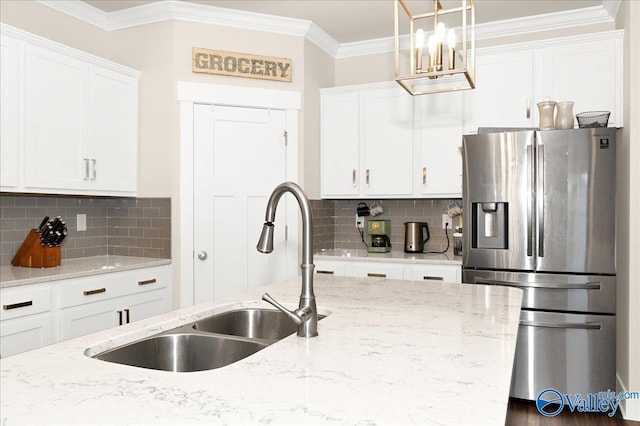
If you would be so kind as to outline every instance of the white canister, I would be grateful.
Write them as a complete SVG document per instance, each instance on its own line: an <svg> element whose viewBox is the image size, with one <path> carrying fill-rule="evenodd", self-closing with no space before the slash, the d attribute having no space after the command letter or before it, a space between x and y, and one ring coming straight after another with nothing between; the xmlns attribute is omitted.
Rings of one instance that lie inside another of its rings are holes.
<svg viewBox="0 0 640 426"><path fill-rule="evenodd" d="M563 102L557 102L557 112L555 120L555 129L559 130L562 129L574 129L574 121L573 108L574 102L568 101Z"/></svg>

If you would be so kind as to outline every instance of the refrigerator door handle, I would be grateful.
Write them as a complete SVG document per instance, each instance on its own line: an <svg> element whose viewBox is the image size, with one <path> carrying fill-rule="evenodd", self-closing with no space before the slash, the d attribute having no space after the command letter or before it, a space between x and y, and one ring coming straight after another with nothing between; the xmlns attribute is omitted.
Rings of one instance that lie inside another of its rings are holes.
<svg viewBox="0 0 640 426"><path fill-rule="evenodd" d="M481 284L496 285L517 287L521 288L558 289L568 290L566 289L579 290L600 290L603 285L599 282L589 282L576 284L548 283L524 282L501 280L496 280L477 278L473 281L477 284Z"/></svg>
<svg viewBox="0 0 640 426"><path fill-rule="evenodd" d="M544 240L545 236L544 229L544 145L540 144L537 149L538 158L537 159L537 184L536 197L538 230L538 257L544 257Z"/></svg>
<svg viewBox="0 0 640 426"><path fill-rule="evenodd" d="M579 329L596 329L598 330L602 328L601 322L572 323L565 323L561 322L555 323L532 321L522 321L522 320L518 323L523 326L554 328Z"/></svg>
<svg viewBox="0 0 640 426"><path fill-rule="evenodd" d="M533 145L527 145L527 186L532 193L527 198L527 256L529 257L533 256L533 242L534 238L533 225L533 197L534 193L533 186L533 163L534 159L533 152Z"/></svg>

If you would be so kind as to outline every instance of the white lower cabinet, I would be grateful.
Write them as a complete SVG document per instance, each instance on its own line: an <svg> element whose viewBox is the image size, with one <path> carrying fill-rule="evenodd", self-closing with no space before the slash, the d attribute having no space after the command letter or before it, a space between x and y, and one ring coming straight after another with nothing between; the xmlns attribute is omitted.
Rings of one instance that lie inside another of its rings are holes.
<svg viewBox="0 0 640 426"><path fill-rule="evenodd" d="M170 265L166 265L97 275L58 281L0 289L0 358L45 346L50 344L103 330L164 313L171 309Z"/></svg>
<svg viewBox="0 0 640 426"><path fill-rule="evenodd" d="M50 286L46 285L31 285L33 286L8 288L0 290L0 303L3 307L0 311L0 359L14 354L34 349L52 343L53 339L52 316L52 294Z"/></svg>
<svg viewBox="0 0 640 426"><path fill-rule="evenodd" d="M166 312L169 308L168 285L169 277L168 268L160 267L154 267L121 272L65 281L60 284L60 316L59 320L60 340L65 340L143 319Z"/></svg>
<svg viewBox="0 0 640 426"><path fill-rule="evenodd" d="M409 261L399 262L336 260L318 259L314 261L316 274L359 277L372 277L405 280L422 281L440 281L454 283L461 283L461 266L453 264L419 263Z"/></svg>

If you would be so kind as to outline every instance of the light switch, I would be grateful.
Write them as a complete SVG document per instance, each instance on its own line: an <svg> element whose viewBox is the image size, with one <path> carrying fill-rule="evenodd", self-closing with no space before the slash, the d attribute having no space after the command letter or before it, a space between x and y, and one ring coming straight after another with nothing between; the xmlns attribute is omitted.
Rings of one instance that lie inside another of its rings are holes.
<svg viewBox="0 0 640 426"><path fill-rule="evenodd" d="M77 231L86 231L87 229L87 221L86 214L77 214Z"/></svg>

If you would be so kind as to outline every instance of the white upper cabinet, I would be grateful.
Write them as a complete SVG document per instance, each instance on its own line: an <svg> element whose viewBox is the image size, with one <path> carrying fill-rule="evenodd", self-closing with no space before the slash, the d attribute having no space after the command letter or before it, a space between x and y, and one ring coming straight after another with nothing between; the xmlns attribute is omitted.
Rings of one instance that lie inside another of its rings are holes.
<svg viewBox="0 0 640 426"><path fill-rule="evenodd" d="M18 132L19 128L18 117L19 106L18 101L19 43L15 38L3 35L0 39L0 151L0 183L1 187L13 188L18 186L18 172L19 168L18 161Z"/></svg>
<svg viewBox="0 0 640 426"><path fill-rule="evenodd" d="M413 194L412 172L413 150L413 99L394 82L388 83L322 90L321 110L322 120L322 195L326 198L407 197Z"/></svg>
<svg viewBox="0 0 640 426"><path fill-rule="evenodd" d="M2 24L2 85L3 125L2 142L3 166L2 191L89 195L116 195L135 196L137 188L137 146L138 84L139 72ZM4 168L4 162L20 166L16 172ZM10 126L4 129L5 115ZM16 90L4 90L4 84ZM14 111L17 117L8 116ZM5 55L10 59L5 64ZM13 104L15 108L4 108Z"/></svg>
<svg viewBox="0 0 640 426"><path fill-rule="evenodd" d="M476 55L476 77L477 85L475 89L464 92L465 102L464 128L465 133L475 133L479 127L534 127L534 122L533 118L536 113L534 99L533 56L533 51L502 51L498 53L480 54Z"/></svg>
<svg viewBox="0 0 640 426"><path fill-rule="evenodd" d="M588 40L578 41L569 45L562 45L545 48L542 53L542 96L548 96L555 101L574 101L573 109L574 115L581 112L592 111L611 111L608 127L622 127L622 86L623 82L622 73L622 37L609 36L599 39L592 36ZM576 119L575 125L577 129L578 124Z"/></svg>
<svg viewBox="0 0 640 426"><path fill-rule="evenodd" d="M409 196L413 194L412 174L413 144L413 99L409 94L394 83L393 87L387 88L363 91L360 95L360 134L363 158L362 167L360 171L360 182L364 182L364 188L361 184L361 193L366 196Z"/></svg>
<svg viewBox="0 0 640 426"><path fill-rule="evenodd" d="M449 92L423 96L416 98L416 157L418 161L414 169L414 176L420 197L435 197L462 198L462 158L461 154L462 136L462 92Z"/></svg>

